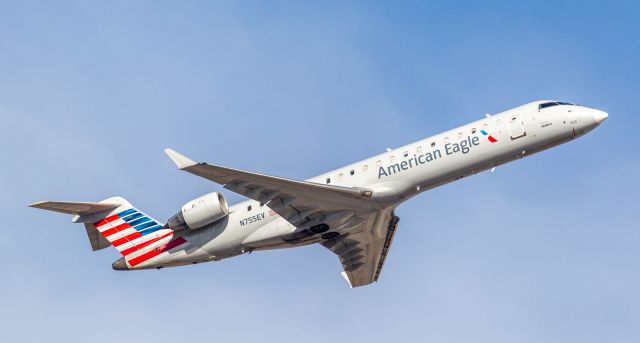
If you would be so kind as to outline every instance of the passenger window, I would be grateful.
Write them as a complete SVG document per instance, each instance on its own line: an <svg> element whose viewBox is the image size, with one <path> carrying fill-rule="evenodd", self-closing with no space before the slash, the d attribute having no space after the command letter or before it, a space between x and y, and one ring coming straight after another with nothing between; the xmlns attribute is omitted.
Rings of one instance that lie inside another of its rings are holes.
<svg viewBox="0 0 640 343"><path fill-rule="evenodd" d="M364 164L366 165L363 165L363 172L366 172L368 169L368 165Z"/></svg>
<svg viewBox="0 0 640 343"><path fill-rule="evenodd" d="M476 127L472 128L471 133L474 134L476 133L476 128L474 128Z"/></svg>
<svg viewBox="0 0 640 343"><path fill-rule="evenodd" d="M420 146L417 147L417 152L420 153L421 153L422 149L422 147Z"/></svg>
<svg viewBox="0 0 640 343"><path fill-rule="evenodd" d="M431 146L432 148L436 146L436 143L435 142L431 142Z"/></svg>
<svg viewBox="0 0 640 343"><path fill-rule="evenodd" d="M486 124L483 124L483 128L486 132L488 129L488 124L484 123Z"/></svg>
<svg viewBox="0 0 640 343"><path fill-rule="evenodd" d="M463 136L463 134L464 133L460 132L458 134L458 139L461 140Z"/></svg>
<svg viewBox="0 0 640 343"><path fill-rule="evenodd" d="M331 178L326 178L326 183L329 184L331 180L329 179Z"/></svg>
<svg viewBox="0 0 640 343"><path fill-rule="evenodd" d="M408 155L408 151L405 151L403 154L404 157L407 157Z"/></svg>
<svg viewBox="0 0 640 343"><path fill-rule="evenodd" d="M354 175L355 171L353 169L351 170L350 171L350 175Z"/></svg>
<svg viewBox="0 0 640 343"><path fill-rule="evenodd" d="M247 211L251 211L252 207L250 204L247 208Z"/></svg>

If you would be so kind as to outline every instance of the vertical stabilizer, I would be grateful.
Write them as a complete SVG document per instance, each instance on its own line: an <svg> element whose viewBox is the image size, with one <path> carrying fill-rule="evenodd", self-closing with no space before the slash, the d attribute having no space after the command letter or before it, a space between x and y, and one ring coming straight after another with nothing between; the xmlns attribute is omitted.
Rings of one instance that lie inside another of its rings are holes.
<svg viewBox="0 0 640 343"><path fill-rule="evenodd" d="M88 238L94 251L113 246L124 258L120 269L130 269L166 251L186 242L182 237L172 240L174 231L164 227L164 224L156 220L134 207L125 199L121 197L113 197L97 203L65 202L41 202L30 205L32 207L70 214L74 214L73 223L84 223Z"/></svg>

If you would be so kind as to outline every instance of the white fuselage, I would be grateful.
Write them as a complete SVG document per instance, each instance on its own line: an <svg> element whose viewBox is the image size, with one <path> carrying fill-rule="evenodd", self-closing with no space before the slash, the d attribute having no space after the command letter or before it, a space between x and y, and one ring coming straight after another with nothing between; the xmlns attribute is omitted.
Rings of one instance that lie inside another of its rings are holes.
<svg viewBox="0 0 640 343"><path fill-rule="evenodd" d="M395 208L404 201L424 191L532 154L574 139L590 131L606 118L607 114L601 111L581 106L564 104L539 108L550 101L536 101L471 123L308 179L308 181L347 187L361 187L374 191L371 201L375 201L381 209ZM256 250L287 248L321 241L320 236L301 242L284 240L302 228L297 228L269 209L267 205L251 200L231 205L228 217L207 227L184 234L186 239L193 244L194 249L177 253L147 265L142 268L180 265L221 259Z"/></svg>

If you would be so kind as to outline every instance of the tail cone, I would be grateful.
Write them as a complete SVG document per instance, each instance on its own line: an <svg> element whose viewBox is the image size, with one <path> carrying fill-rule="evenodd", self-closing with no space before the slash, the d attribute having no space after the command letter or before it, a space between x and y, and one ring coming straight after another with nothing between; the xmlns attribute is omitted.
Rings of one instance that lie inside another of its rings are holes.
<svg viewBox="0 0 640 343"><path fill-rule="evenodd" d="M123 257L119 259L112 264L112 268L115 270L129 270L129 267L128 267L124 257Z"/></svg>

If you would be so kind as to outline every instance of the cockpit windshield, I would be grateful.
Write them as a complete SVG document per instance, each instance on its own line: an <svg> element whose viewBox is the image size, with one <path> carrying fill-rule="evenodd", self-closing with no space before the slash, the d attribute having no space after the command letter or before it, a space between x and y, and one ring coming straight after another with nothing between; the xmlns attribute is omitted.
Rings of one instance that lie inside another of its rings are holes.
<svg viewBox="0 0 640 343"><path fill-rule="evenodd" d="M570 103L564 102L545 102L547 103L543 103L539 104L539 110L550 107L554 106L563 105L575 105Z"/></svg>

